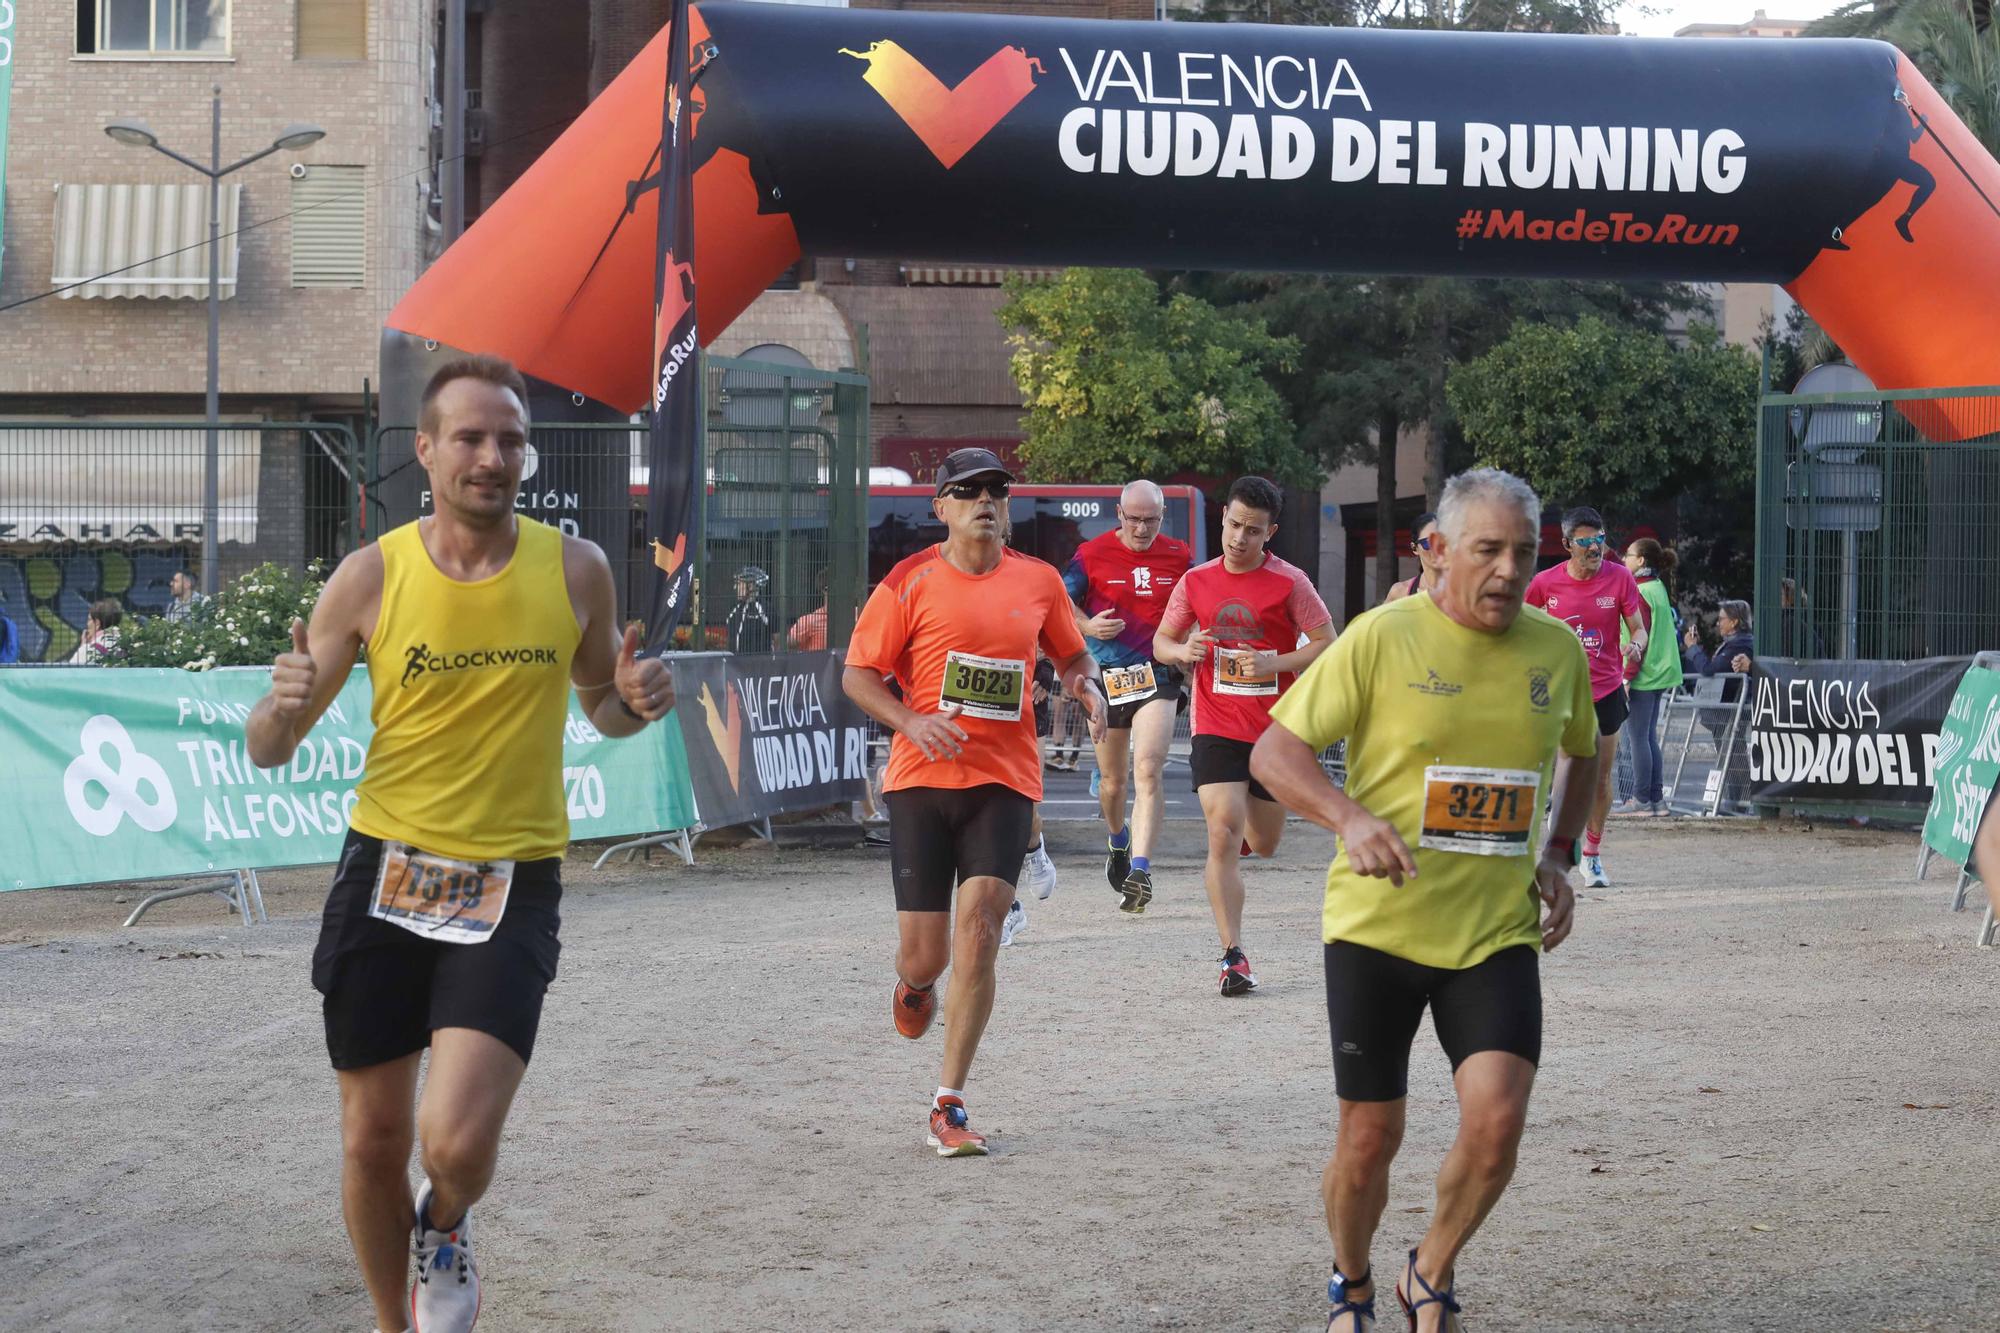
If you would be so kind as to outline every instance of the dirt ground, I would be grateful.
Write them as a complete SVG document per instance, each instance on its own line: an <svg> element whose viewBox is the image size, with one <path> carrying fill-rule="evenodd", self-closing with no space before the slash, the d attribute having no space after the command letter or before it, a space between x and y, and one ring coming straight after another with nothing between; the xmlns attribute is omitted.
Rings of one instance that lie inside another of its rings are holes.
<svg viewBox="0 0 2000 1333"><path fill-rule="evenodd" d="M476 1212L486 1296L481 1330L1321 1329L1330 1257L1317 1190L1334 1120L1316 917L1330 837L1295 822L1277 861L1250 865L1246 944L1265 986L1244 1001L1216 997L1213 930L1199 885L1198 826L1170 824L1154 907L1138 921L1116 912L1088 824L1057 826L1061 887L1002 960L999 1006L969 1088L976 1123L996 1146L988 1160L939 1161L921 1142L942 1027L914 1045L894 1035L887 1015L893 926L884 851L702 850L698 867L569 864L563 959L492 1193ZM1459 1268L1468 1329L1970 1330L2000 1328L2000 952L1974 949L1976 914L1947 911L1948 880L1915 883L1913 834L1673 822L1615 829L1606 859L1619 887L1585 895L1575 937L1545 963L1546 1054L1515 1183ZM0 894L0 1328L46 1330L367 1330L369 1319L338 1214L336 1104L307 966L325 873L268 876L269 926L238 927L213 897L168 904L128 931L118 889ZM1426 1224L1431 1177L1455 1127L1446 1064L1426 1027L1414 1062L1409 1131L1374 1261L1388 1272Z"/></svg>

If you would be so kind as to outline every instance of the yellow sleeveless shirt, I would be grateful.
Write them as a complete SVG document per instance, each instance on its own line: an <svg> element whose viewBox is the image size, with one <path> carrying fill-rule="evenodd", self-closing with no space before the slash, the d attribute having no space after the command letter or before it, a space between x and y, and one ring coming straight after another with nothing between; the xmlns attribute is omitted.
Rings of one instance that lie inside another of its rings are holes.
<svg viewBox="0 0 2000 1333"><path fill-rule="evenodd" d="M374 730L350 823L362 833L456 858L529 860L564 855L570 835L562 776L562 747L569 698L571 661L582 634L565 585L560 531L517 516L518 544L506 568L474 583L452 580L435 567L414 521L386 533L378 542L384 566L379 622L367 645Z"/></svg>

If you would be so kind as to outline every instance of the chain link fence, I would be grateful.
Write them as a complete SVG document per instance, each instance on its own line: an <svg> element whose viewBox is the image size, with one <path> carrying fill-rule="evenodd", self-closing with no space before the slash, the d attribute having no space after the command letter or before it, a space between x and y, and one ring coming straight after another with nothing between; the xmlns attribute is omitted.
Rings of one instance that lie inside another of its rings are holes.
<svg viewBox="0 0 2000 1333"><path fill-rule="evenodd" d="M1902 660L1971 653L2000 643L2000 525L1992 520L2000 510L2000 387L1766 396L1759 411L1757 584L1753 624L1759 654L1807 658ZM1969 439L1937 442L1924 429L1948 414L1959 424L1948 433L1972 432Z"/></svg>
<svg viewBox="0 0 2000 1333"><path fill-rule="evenodd" d="M63 663L78 649L93 604L116 603L121 620L166 614L173 575L183 571L200 585L203 529L211 517L204 496L208 428L202 421L100 421L0 419L0 609L15 625L22 663ZM361 539L361 515L354 501L362 468L355 432L340 422L230 422L217 429L217 486L212 518L216 529L218 587L267 560L295 570L317 559L332 565Z"/></svg>

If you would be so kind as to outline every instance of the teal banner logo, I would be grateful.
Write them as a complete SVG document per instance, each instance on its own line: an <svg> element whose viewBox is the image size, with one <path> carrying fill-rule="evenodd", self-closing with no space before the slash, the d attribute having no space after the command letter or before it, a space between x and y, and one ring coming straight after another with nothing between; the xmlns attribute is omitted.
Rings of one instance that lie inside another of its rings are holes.
<svg viewBox="0 0 2000 1333"><path fill-rule="evenodd" d="M9 850L0 889L24 889L333 862L345 836L372 734L367 671L356 671L288 764L264 770L249 762L242 725L268 687L268 669L191 673L169 669L47 668L0 670L0 753L6 754L12 802L0 808L0 837ZM683 738L671 721L622 740L606 740L585 718L572 697L563 745L563 786L573 839L649 834L693 826L696 817Z"/></svg>
<svg viewBox="0 0 2000 1333"><path fill-rule="evenodd" d="M2000 774L2000 671L1976 667L1967 670L1951 703L1941 733L1937 758L1935 794L1924 821L1923 839L1927 846L1960 865L1970 864L1971 845Z"/></svg>

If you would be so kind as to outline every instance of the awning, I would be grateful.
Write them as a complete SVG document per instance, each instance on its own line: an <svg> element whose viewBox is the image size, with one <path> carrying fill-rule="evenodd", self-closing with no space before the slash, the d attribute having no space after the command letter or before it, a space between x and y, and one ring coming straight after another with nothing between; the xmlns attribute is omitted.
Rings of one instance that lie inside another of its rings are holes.
<svg viewBox="0 0 2000 1333"><path fill-rule="evenodd" d="M998 286L1008 274L1016 274L1029 280L1044 280L1061 274L1062 269L1022 268L1006 266L973 266L905 265L902 270L906 285Z"/></svg>
<svg viewBox="0 0 2000 1333"><path fill-rule="evenodd" d="M132 422L93 427L63 422L28 422L17 419L0 432L0 549L17 543L164 544L199 543L201 536L205 432L178 419L172 428ZM259 468L264 431L225 429L219 432L218 542L255 542L257 534Z"/></svg>
<svg viewBox="0 0 2000 1333"><path fill-rule="evenodd" d="M206 298L208 275L208 183L182 184L60 184L56 202L56 245L52 284L64 299L125 297ZM229 299L235 294L239 254L238 237L241 185L225 184L221 187L220 298Z"/></svg>

